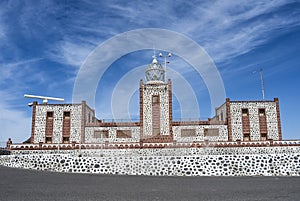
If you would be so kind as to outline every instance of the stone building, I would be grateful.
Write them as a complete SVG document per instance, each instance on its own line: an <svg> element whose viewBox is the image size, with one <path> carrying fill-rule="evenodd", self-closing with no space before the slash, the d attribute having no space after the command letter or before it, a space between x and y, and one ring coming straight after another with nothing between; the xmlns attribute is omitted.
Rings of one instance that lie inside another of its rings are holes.
<svg viewBox="0 0 300 201"><path fill-rule="evenodd" d="M146 82L140 81L140 121L136 122L103 122L95 117L95 111L87 105L85 101L78 104L39 104L35 101L32 107L32 130L30 140L30 144L52 144L69 145L64 147L70 148L72 144L105 144L107 146L117 144L125 144L130 147L140 147L144 144L151 143L172 144L190 142L194 143L207 141L220 142L259 141L282 140L280 117L279 103L277 98L267 101L233 101L226 99L224 104L217 108L216 107L215 116L205 121L173 121L172 114L172 83L170 79L167 82L165 75L166 67L160 64L154 56L152 63L148 65L145 75Z"/></svg>

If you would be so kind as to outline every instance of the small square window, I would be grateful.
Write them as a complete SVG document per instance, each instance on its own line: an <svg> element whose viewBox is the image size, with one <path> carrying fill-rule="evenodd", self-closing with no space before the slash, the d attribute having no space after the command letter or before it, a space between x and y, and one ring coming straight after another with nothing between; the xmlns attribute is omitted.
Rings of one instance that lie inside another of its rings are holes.
<svg viewBox="0 0 300 201"><path fill-rule="evenodd" d="M131 138L132 134L131 130L117 130L117 138Z"/></svg>
<svg viewBox="0 0 300 201"><path fill-rule="evenodd" d="M246 141L250 141L250 134L249 133L245 133L243 137L243 140Z"/></svg>
<svg viewBox="0 0 300 201"><path fill-rule="evenodd" d="M160 128L153 128L153 135L160 135Z"/></svg>
<svg viewBox="0 0 300 201"><path fill-rule="evenodd" d="M195 137L196 135L196 129L181 129L181 137Z"/></svg>
<svg viewBox="0 0 300 201"><path fill-rule="evenodd" d="M263 141L267 140L267 134L265 133L261 133L261 139L259 140Z"/></svg>
<svg viewBox="0 0 300 201"><path fill-rule="evenodd" d="M224 121L224 115L222 111L221 114L221 121Z"/></svg>
<svg viewBox="0 0 300 201"><path fill-rule="evenodd" d="M47 142L45 143L52 143L52 137L46 137L45 141Z"/></svg>
<svg viewBox="0 0 300 201"><path fill-rule="evenodd" d="M155 95L153 96L152 97L152 103L159 103L159 96Z"/></svg>
<svg viewBox="0 0 300 201"><path fill-rule="evenodd" d="M265 116L265 109L259 109L259 116Z"/></svg>
<svg viewBox="0 0 300 201"><path fill-rule="evenodd" d="M102 139L103 138L108 138L109 137L109 133L108 130L96 130L98 131L94 131L94 138Z"/></svg>
<svg viewBox="0 0 300 201"><path fill-rule="evenodd" d="M70 111L65 111L63 115L64 115L64 118L70 118Z"/></svg>
<svg viewBox="0 0 300 201"><path fill-rule="evenodd" d="M248 116L249 114L248 109L242 109L242 116Z"/></svg>
<svg viewBox="0 0 300 201"><path fill-rule="evenodd" d="M205 128L204 131L204 136L206 137L210 137L219 136L219 129L217 128Z"/></svg>
<svg viewBox="0 0 300 201"><path fill-rule="evenodd" d="M63 143L69 143L70 142L69 137L63 137Z"/></svg>
<svg viewBox="0 0 300 201"><path fill-rule="evenodd" d="M47 118L53 118L53 111L49 112L47 112Z"/></svg>

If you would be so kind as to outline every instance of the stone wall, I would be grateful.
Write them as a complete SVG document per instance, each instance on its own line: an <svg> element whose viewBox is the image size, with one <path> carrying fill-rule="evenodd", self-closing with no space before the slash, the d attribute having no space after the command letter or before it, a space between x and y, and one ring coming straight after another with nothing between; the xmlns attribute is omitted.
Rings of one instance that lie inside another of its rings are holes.
<svg viewBox="0 0 300 201"><path fill-rule="evenodd" d="M79 150L72 151L68 150L50 154L45 151L31 151L30 154L17 154L0 157L0 164L11 167L62 172L91 173L110 174L133 175L150 175L173 176L254 176L258 175L269 176L300 176L300 146L290 147L254 147L232 148L215 148L211 147L203 148L184 148L162 149L133 149L113 150L80 150L81 157L79 157Z"/></svg>
<svg viewBox="0 0 300 201"><path fill-rule="evenodd" d="M277 114L276 106L276 102L270 101L231 101L230 104L231 124L233 137L232 135L232 141L243 140L242 121L242 108L246 108L249 112L250 128L250 136L251 140L256 141L260 140L260 134L259 115L259 111L258 113L259 108L264 108L266 113L267 129L269 139L279 140L279 134Z"/></svg>
<svg viewBox="0 0 300 201"><path fill-rule="evenodd" d="M71 119L70 138L70 142L74 141L79 142L80 140L81 130L82 108L81 104L54 104L52 105L36 105L36 115L34 131L34 143L45 142L45 134L46 124L47 112L53 112L53 125L52 142L55 143L62 143L63 118L63 112L66 111L70 111Z"/></svg>
<svg viewBox="0 0 300 201"><path fill-rule="evenodd" d="M187 126L173 126L173 132L174 140L176 140L178 142L189 142L200 141L204 141L204 139L211 141L228 141L228 134L227 125L191 125ZM184 129L194 129L196 130L196 134L195 136L187 137L182 137L181 134L181 130ZM218 135L214 136L205 136L204 133L204 129L218 129L219 133Z"/></svg>
<svg viewBox="0 0 300 201"><path fill-rule="evenodd" d="M160 134L163 135L170 135L170 123L171 123L169 119L169 108L168 85L166 84L145 84L143 89L143 122L143 136L152 135L153 131L152 113L152 96L154 95L158 95L159 97L160 111Z"/></svg>
<svg viewBox="0 0 300 201"><path fill-rule="evenodd" d="M98 126L94 127L86 127L85 130L85 142L88 143L101 143L106 141L111 143L116 142L139 142L140 138L140 127L119 127L121 126L115 127L101 127ZM131 131L131 137L129 138L117 138L117 130L127 130ZM108 131L108 138L96 138L94 135L95 130L96 131Z"/></svg>

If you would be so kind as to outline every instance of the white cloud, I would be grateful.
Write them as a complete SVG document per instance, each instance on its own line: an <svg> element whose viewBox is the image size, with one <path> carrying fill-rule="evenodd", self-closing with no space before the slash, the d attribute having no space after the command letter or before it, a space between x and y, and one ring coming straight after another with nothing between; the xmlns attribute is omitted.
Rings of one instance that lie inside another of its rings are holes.
<svg viewBox="0 0 300 201"><path fill-rule="evenodd" d="M5 27L4 22L3 24L0 20L0 40L2 40L6 38ZM0 17L1 19L1 15L0 13Z"/></svg>
<svg viewBox="0 0 300 201"><path fill-rule="evenodd" d="M0 79L0 83L4 81L6 79L16 77L16 73L19 72L21 72L24 76L28 73L26 67L30 66L31 65L36 62L40 61L42 59L38 58L33 58L35 59L21 60L15 62L9 63L4 63L0 64L1 65L0 72L1 75ZM22 71L19 70L22 69ZM20 78L19 76L18 79Z"/></svg>
<svg viewBox="0 0 300 201"><path fill-rule="evenodd" d="M45 81L42 72L36 72L32 66L37 64L35 63L42 59L37 58L35 59L23 60L10 63L2 63L0 70L0 83L1 87L0 94L1 99L0 100L0 146L4 146L8 138L12 138L13 142L22 142L26 140L30 135L30 124L31 118L26 112L26 110L22 110L18 109L21 104L23 104L21 99L25 89L28 89L28 82L34 81L37 84ZM23 108L27 106L22 107Z"/></svg>
<svg viewBox="0 0 300 201"><path fill-rule="evenodd" d="M3 19L3 18L5 14L5 7L4 5L0 3L0 41L5 41L5 40L7 37L7 28L4 20ZM0 42L0 48L2 45L1 43L2 43L4 42Z"/></svg>
<svg viewBox="0 0 300 201"><path fill-rule="evenodd" d="M263 44L274 37L277 29L291 26L295 26L300 24L299 20L288 15L274 15L275 12L288 2L280 0L268 2L252 2L250 5L249 2L233 1L217 1L213 3L206 3L206 5L201 5L197 6L191 11L191 15L178 21L172 28L177 31L181 31L199 42L199 44L204 46L205 48L216 62L222 62L230 60L230 59L246 53L258 46Z"/></svg>
<svg viewBox="0 0 300 201"><path fill-rule="evenodd" d="M153 27L170 29L187 35L204 47L215 62L225 62L248 52L272 39L279 28L299 25L297 18L287 15L283 15L277 14L277 10L289 3L282 0L275 0L268 2L252 2L251 4L247 1L228 1L190 2L179 2L167 1L159 4L145 1L137 3L129 2L125 3L107 2L103 4L99 4L89 1L84 2L90 7L90 12L82 16L82 18L74 19L71 26L79 33L89 33L86 37L79 34L69 35L70 39L58 45L56 55L62 55L60 62L78 66L81 64L85 56L97 45L101 42L115 35L132 29L144 27ZM98 19L98 10L93 8L99 8L103 16ZM89 22L87 24L87 18L89 18Z"/></svg>
<svg viewBox="0 0 300 201"><path fill-rule="evenodd" d="M7 141L8 138L12 138L13 142L22 142L29 138L30 136L30 127L31 117L27 116L26 112L17 110L18 109L11 108L11 104L10 101L15 99L11 95L6 92L0 90L0 94L2 98L0 100L0 128L1 126L0 135L0 145L3 146L3 143Z"/></svg>
<svg viewBox="0 0 300 201"><path fill-rule="evenodd" d="M67 41L68 40L61 42L57 45L56 45L54 49L50 50L47 54L51 59L60 63L70 65L79 68L91 51L93 50L94 46L88 43L84 42L75 42Z"/></svg>

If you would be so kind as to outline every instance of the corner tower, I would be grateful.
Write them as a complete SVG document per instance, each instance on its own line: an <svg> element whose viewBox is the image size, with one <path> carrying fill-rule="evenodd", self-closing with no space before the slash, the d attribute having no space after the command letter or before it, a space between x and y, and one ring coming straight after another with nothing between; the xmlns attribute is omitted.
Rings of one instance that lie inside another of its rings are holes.
<svg viewBox="0 0 300 201"><path fill-rule="evenodd" d="M145 74L146 83L144 84L142 80L140 82L140 110L141 140L154 142L155 141L173 141L172 130L172 97L171 80L165 81L166 77L166 61L163 67L157 60L155 56L153 56L152 63L148 65Z"/></svg>

